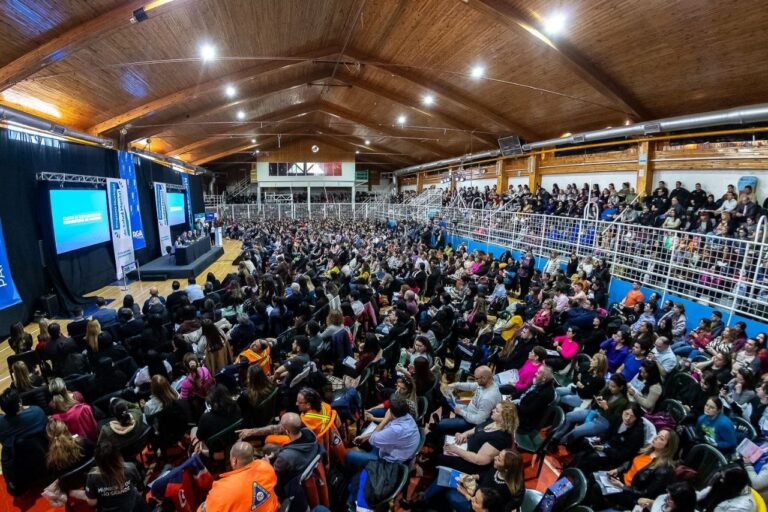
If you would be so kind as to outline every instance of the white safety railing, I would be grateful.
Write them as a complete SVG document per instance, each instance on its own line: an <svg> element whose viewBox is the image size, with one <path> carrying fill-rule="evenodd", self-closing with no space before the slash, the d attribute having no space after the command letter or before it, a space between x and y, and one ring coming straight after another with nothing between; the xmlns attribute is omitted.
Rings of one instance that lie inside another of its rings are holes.
<svg viewBox="0 0 768 512"><path fill-rule="evenodd" d="M576 253L582 258L588 256L604 260L616 278L639 281L645 286L657 291L664 297L671 295L694 301L726 312L728 323L732 323L735 315L761 320L768 314L768 243L766 239L766 222L764 216L755 226L748 226L747 236L728 237L712 233L704 234L597 220L592 212L578 218L550 216L495 210L443 207L434 205L325 203L308 205L304 203L288 205L223 205L217 210L223 217L244 220L261 218L296 219L377 220L414 221L423 222L442 219L447 226L449 243L461 237L485 244L487 250L492 245L519 251L532 251L536 256L549 258L554 251L560 256Z"/></svg>

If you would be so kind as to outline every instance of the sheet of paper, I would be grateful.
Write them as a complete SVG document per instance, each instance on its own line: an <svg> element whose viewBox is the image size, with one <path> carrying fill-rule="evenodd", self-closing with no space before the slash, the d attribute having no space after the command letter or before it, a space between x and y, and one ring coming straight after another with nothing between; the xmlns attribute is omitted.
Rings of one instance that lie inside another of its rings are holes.
<svg viewBox="0 0 768 512"><path fill-rule="evenodd" d="M451 445L455 445L462 449L467 450L467 443L465 443L457 445L455 441L455 436L447 435L445 438L445 446Z"/></svg>

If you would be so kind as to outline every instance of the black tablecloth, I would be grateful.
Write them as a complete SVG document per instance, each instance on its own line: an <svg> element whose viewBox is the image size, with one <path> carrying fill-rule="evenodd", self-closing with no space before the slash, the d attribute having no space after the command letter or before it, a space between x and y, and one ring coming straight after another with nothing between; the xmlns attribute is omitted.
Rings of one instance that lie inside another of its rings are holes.
<svg viewBox="0 0 768 512"><path fill-rule="evenodd" d="M175 258L176 265L188 265L211 249L211 242L207 236L196 241L185 247L176 247Z"/></svg>

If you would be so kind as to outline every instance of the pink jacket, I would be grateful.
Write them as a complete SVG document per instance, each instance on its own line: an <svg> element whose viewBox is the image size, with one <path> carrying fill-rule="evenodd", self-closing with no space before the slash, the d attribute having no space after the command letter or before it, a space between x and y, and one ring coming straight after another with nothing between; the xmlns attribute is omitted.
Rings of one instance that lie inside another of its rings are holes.
<svg viewBox="0 0 768 512"><path fill-rule="evenodd" d="M192 397L196 397L204 399L210 389L215 383L209 371L206 367L202 366L197 368L198 382L196 383L188 377L184 378L180 386L179 394L181 399L186 400Z"/></svg>
<svg viewBox="0 0 768 512"><path fill-rule="evenodd" d="M518 390L523 390L527 388L533 381L536 372L541 365L541 363L534 363L531 359L527 359L524 364L520 369L518 373L518 381L516 382L515 387Z"/></svg>
<svg viewBox="0 0 768 512"><path fill-rule="evenodd" d="M578 353L579 349L579 344L575 341L569 339L566 334L562 336L558 336L553 339L555 345L560 345L562 348L560 355L565 359L571 359Z"/></svg>
<svg viewBox="0 0 768 512"><path fill-rule="evenodd" d="M81 403L77 403L68 410L68 411L51 415L50 419L55 420L59 420L66 424L69 430L73 434L77 434L95 443L97 439L98 427L90 405Z"/></svg>

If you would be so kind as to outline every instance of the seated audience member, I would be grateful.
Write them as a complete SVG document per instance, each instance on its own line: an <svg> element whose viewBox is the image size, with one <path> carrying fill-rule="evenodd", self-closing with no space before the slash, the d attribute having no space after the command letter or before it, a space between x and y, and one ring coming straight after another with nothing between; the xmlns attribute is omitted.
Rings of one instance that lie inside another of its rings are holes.
<svg viewBox="0 0 768 512"><path fill-rule="evenodd" d="M614 333L611 338L606 339L600 346L601 351L605 353L608 363L608 369L610 373L615 373L619 367L623 364L629 353L629 349L624 340L625 334L619 330Z"/></svg>
<svg viewBox="0 0 768 512"><path fill-rule="evenodd" d="M96 320L90 320L87 324L85 335L85 339L86 351L90 365L95 370L99 357L110 357L114 362L129 356L129 355L123 346L113 343L112 335L108 332L102 331L100 323Z"/></svg>
<svg viewBox="0 0 768 512"><path fill-rule="evenodd" d="M53 477L57 478L78 467L93 456L94 444L90 441L76 434L73 435L62 421L53 419L46 425L46 434L48 438L47 467Z"/></svg>
<svg viewBox="0 0 768 512"><path fill-rule="evenodd" d="M630 310L634 308L636 304L645 302L645 297L641 289L641 283L637 281L633 281L631 289L627 293L620 303L621 307L626 310Z"/></svg>
<svg viewBox="0 0 768 512"><path fill-rule="evenodd" d="M286 484L296 477L302 474L312 460L321 452L321 448L311 430L303 426L301 419L297 413L284 413L280 419L280 426L290 440L274 454L272 463L278 478L277 492L281 499L285 497L285 490Z"/></svg>
<svg viewBox="0 0 768 512"><path fill-rule="evenodd" d="M243 389L237 400L239 406L241 410L244 421L244 426L249 428L262 426L270 421L275 415L275 410L274 405L271 410L260 408L263 401L271 395L275 389L275 385L265 373L261 366L256 364L247 367L246 376Z"/></svg>
<svg viewBox="0 0 768 512"><path fill-rule="evenodd" d="M630 401L638 403L643 409L647 413L653 412L658 401L662 394L661 377L657 365L651 361L644 361L639 370L637 376L628 384L627 393Z"/></svg>
<svg viewBox="0 0 768 512"><path fill-rule="evenodd" d="M230 394L228 389L222 384L216 384L208 394L207 401L208 410L199 418L197 429L193 433L193 444L195 444L197 449L202 449L202 446L198 446L198 440L205 444L214 435L229 427L241 418L240 408Z"/></svg>
<svg viewBox="0 0 768 512"><path fill-rule="evenodd" d="M756 501L751 492L751 484L748 473L745 469L739 466L728 466L717 471L711 476L707 487L697 493L699 509L705 512L750 512L758 510Z"/></svg>
<svg viewBox="0 0 768 512"><path fill-rule="evenodd" d="M8 341L11 348L16 355L27 351L32 350L33 342L31 334L25 332L22 322L16 322L10 326L10 332ZM82 315L82 308L80 308L81 317ZM70 336L74 336L71 333Z"/></svg>
<svg viewBox="0 0 768 512"><path fill-rule="evenodd" d="M548 357L546 360L546 365L557 371L562 370L567 366L579 351L579 345L575 338L575 331L573 327L569 327L564 336L558 336L553 339L554 350L560 355Z"/></svg>
<svg viewBox="0 0 768 512"><path fill-rule="evenodd" d="M87 373L87 363L75 341L61 334L60 325L55 322L49 324L48 329L50 339L45 346L44 352L46 358L52 362L54 373L60 377L66 377L78 373Z"/></svg>
<svg viewBox="0 0 768 512"><path fill-rule="evenodd" d="M529 435L534 432L547 407L554 401L555 397L554 375L551 368L544 365L537 370L534 379L533 384L526 390L513 402L517 406L519 422L519 426L518 431L522 434Z"/></svg>
<svg viewBox="0 0 768 512"><path fill-rule="evenodd" d="M605 384L605 378L607 371L607 360L604 354L600 353L593 355L588 366L576 369L573 382L569 386L558 387L555 389L556 399L558 403L566 405L572 408L577 408L586 400L590 400L602 390Z"/></svg>
<svg viewBox="0 0 768 512"><path fill-rule="evenodd" d="M113 418L101 427L98 437L97 444L107 443L115 445L119 449L128 446L141 437L147 428L143 413L137 406L122 399L113 399L110 404L110 412Z"/></svg>
<svg viewBox="0 0 768 512"><path fill-rule="evenodd" d="M518 378L514 385L514 389L509 389L509 386L501 386L500 391L505 394L511 394L516 397L531 385L538 370L545 363L546 353L546 349L540 346L536 346L530 351L529 356L525 363L518 372Z"/></svg>
<svg viewBox="0 0 768 512"><path fill-rule="evenodd" d="M516 406L510 402L504 400L495 406L489 419L473 428L464 432L457 433L452 444L446 444L443 453L438 456L438 465L450 467L469 474L476 474L491 467L494 457L502 450L512 445L519 423L518 411ZM468 444L466 449L461 447L464 443Z"/></svg>
<svg viewBox="0 0 768 512"><path fill-rule="evenodd" d="M165 311L166 299L160 295L158 289L155 287L151 287L149 291L150 295L145 301L142 308L142 315L148 316L151 314L163 314ZM157 307L158 304L163 307Z"/></svg>
<svg viewBox="0 0 768 512"><path fill-rule="evenodd" d="M17 496L23 493L34 481L40 477L40 468L36 468L35 454L29 453L18 453L17 444L36 437L42 437L47 423L47 419L43 410L36 406L23 407L18 392L12 388L8 388L0 394L0 408L4 414L0 418L0 443L2 447L0 457L8 491L12 495ZM40 452L41 457L45 454Z"/></svg>
<svg viewBox="0 0 768 512"><path fill-rule="evenodd" d="M42 377L35 372L31 373L23 361L15 361L10 368L12 380L11 387L15 388L22 396L22 401L27 405L36 405L40 407L45 411L48 411L47 405L50 400L50 395L46 387L44 386Z"/></svg>
<svg viewBox="0 0 768 512"><path fill-rule="evenodd" d="M276 490L278 479L274 469L266 460L256 458L253 447L247 443L239 441L232 446L229 456L231 471L221 474L219 479L215 481L204 502L199 509L204 512L209 511L234 512L248 510L254 511L275 512L280 508Z"/></svg>
<svg viewBox="0 0 768 512"><path fill-rule="evenodd" d="M417 508L424 503L430 503L436 506L440 503L439 496L443 494L451 509L460 512L469 512L473 510L473 498L484 489L492 489L496 491L501 500L499 504L500 507L493 510L513 511L518 510L522 503L525 493L525 484L523 476L524 466L522 456L513 449L503 449L493 458L493 466L478 474L472 476L476 482L477 488L472 492L459 482L457 489L439 486L435 480L426 491L414 501L401 500L400 505L407 509Z"/></svg>
<svg viewBox="0 0 768 512"><path fill-rule="evenodd" d="M347 451L347 463L352 467L361 467L371 460L382 459L389 462L407 462L413 457L420 442L419 428L410 412L409 406L405 400L397 397L390 400L390 405L383 419L372 433L357 436L354 441L357 446L367 442L372 448L371 452L355 449Z"/></svg>
<svg viewBox="0 0 768 512"><path fill-rule="evenodd" d="M196 283L195 277L189 277L188 280L188 284L184 291L188 298L189 298L190 302L195 303L196 301L203 300L205 297L204 291L200 285Z"/></svg>
<svg viewBox="0 0 768 512"><path fill-rule="evenodd" d="M158 375L170 380L173 375L173 369L170 363L162 358L162 355L151 348L147 353L146 360L147 365L138 370L133 379L133 383L136 387L140 387L150 383L152 378Z"/></svg>
<svg viewBox="0 0 768 512"><path fill-rule="evenodd" d="M716 447L725 454L731 454L736 447L737 441L735 428L732 422L723 412L723 405L721 399L714 397L710 397L706 402L704 408L704 414L697 419L697 433L709 444Z"/></svg>
<svg viewBox="0 0 768 512"><path fill-rule="evenodd" d="M650 510L654 512L696 512L697 499L696 496L696 491L692 484L688 482L677 482L669 485L666 489L666 494L659 495L655 500L643 499L638 500L638 505L645 510Z"/></svg>
<svg viewBox="0 0 768 512"><path fill-rule="evenodd" d="M677 360L675 355L671 349L670 342L668 338L661 336L654 341L654 347L648 355L648 359L654 361L659 368L660 374L664 377L677 367Z"/></svg>
<svg viewBox="0 0 768 512"><path fill-rule="evenodd" d="M287 387L290 387L292 381L304 368L310 362L309 353L309 341L306 336L296 336L293 341L292 346L292 356L274 371L274 380L283 384Z"/></svg>
<svg viewBox="0 0 768 512"><path fill-rule="evenodd" d="M50 416L51 420L57 420L63 422L71 433L95 443L98 433L98 426L91 406L85 403L78 402L67 389L63 380L58 378L52 380L49 386L50 392L52 396L52 409L54 413Z"/></svg>
<svg viewBox="0 0 768 512"><path fill-rule="evenodd" d="M97 297L95 305L97 306L97 310L91 315L91 320L97 320L103 326L110 326L116 323L117 319L117 310L107 307L106 306L106 300L102 297Z"/></svg>
<svg viewBox="0 0 768 512"><path fill-rule="evenodd" d="M394 390L389 394L389 398L383 402L366 410L365 420L379 423L385 415L386 411L389 407L391 400L398 398L405 400L411 414L415 419L418 415L417 406L417 396L413 379L405 368L397 365L396 369L403 374L397 377ZM384 395L389 389L384 389Z"/></svg>
<svg viewBox="0 0 768 512"><path fill-rule="evenodd" d="M172 283L172 290L171 294L167 296L166 303L166 307L169 312L173 315L183 306L188 299L186 293L180 289L180 283L174 280Z"/></svg>
<svg viewBox="0 0 768 512"><path fill-rule="evenodd" d="M475 382L468 382L456 383L449 385L449 389L463 391L473 391L473 397L468 405L456 404L453 408L456 417L443 419L437 424L437 431L443 434L452 434L456 432L460 432L486 421L494 408L502 399L498 386L494 379L493 373L489 367L481 366L474 370Z"/></svg>
<svg viewBox="0 0 768 512"><path fill-rule="evenodd" d="M645 429L643 419L643 411L637 403L628 403L622 412L621 422L611 426L609 431L598 438L582 438L571 444L570 449L574 458L570 466L580 468L586 475L596 471L618 467L631 460L640 450L644 444L645 436Z"/></svg>
<svg viewBox="0 0 768 512"><path fill-rule="evenodd" d="M197 343L197 353L203 355L205 366L213 376L214 375L232 361L232 349L225 333L211 320L206 318L201 321L202 334Z"/></svg>
<svg viewBox="0 0 768 512"><path fill-rule="evenodd" d="M187 353L184 357L185 378L181 382L179 395L184 400L204 400L207 396L208 392L215 383L215 381L206 367L198 365L198 361L196 357L193 353Z"/></svg>
<svg viewBox="0 0 768 512"><path fill-rule="evenodd" d="M628 382L635 378L643 362L647 361L647 352L642 343L636 341L631 344L631 350L620 367L616 371L616 373L620 373Z"/></svg>
<svg viewBox="0 0 768 512"><path fill-rule="evenodd" d="M566 414L565 422L554 434L554 439L564 444L573 439L584 437L598 436L608 432L610 426L619 422L621 417L621 413L628 402L627 395L627 383L620 374L612 374L605 388L594 398L592 409L577 409Z"/></svg>
<svg viewBox="0 0 768 512"><path fill-rule="evenodd" d="M97 444L94 454L96 465L89 473L86 480L85 490L74 490L69 493L73 496L84 500L98 511L123 511L144 512L150 510L141 493L144 486L142 478L134 463L124 461L118 446L108 441Z"/></svg>
<svg viewBox="0 0 768 512"><path fill-rule="evenodd" d="M144 405L144 414L147 419L172 406L175 401L179 400L179 396L175 389L172 388L167 378L162 375L155 375L151 378L150 389L151 395Z"/></svg>
<svg viewBox="0 0 768 512"><path fill-rule="evenodd" d="M663 493L667 485L675 476L674 469L677 462L676 458L679 447L679 438L675 431L668 429L663 429L655 435L650 444L641 450L640 454L634 457L631 462L608 472L611 483L622 490L617 493L602 495L599 489L593 487L592 498L593 504L600 508L605 504L611 507L622 509L630 509L641 500L654 500Z"/></svg>
<svg viewBox="0 0 768 512"><path fill-rule="evenodd" d="M118 324L117 329L119 340L125 340L134 336L140 335L144 329L145 323L141 316L136 316L132 309L123 307L118 312Z"/></svg>

